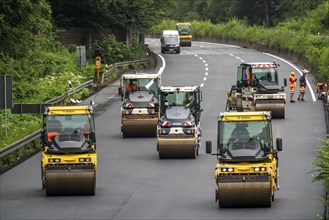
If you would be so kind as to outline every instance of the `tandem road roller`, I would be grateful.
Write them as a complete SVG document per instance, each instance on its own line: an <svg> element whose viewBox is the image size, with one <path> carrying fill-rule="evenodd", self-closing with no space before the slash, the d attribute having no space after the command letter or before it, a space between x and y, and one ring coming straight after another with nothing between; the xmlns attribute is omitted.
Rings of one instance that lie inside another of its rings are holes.
<svg viewBox="0 0 329 220"><path fill-rule="evenodd" d="M160 121L158 126L157 139L157 149L160 159L171 158L196 158L201 144L201 132L200 119L202 110L201 108L202 94L199 87L195 86L172 87L172 86L165 87L161 86L160 89Z"/></svg>
<svg viewBox="0 0 329 220"><path fill-rule="evenodd" d="M43 147L41 165L41 170L42 186L45 190L47 195L72 195L76 194L83 195L95 195L97 161L94 116L92 106L55 106L53 107L46 107L43 118L44 126L42 133L43 143Z"/></svg>
<svg viewBox="0 0 329 220"><path fill-rule="evenodd" d="M254 63L241 63L237 70L237 80L236 85L233 85L229 91L227 100L226 111L232 110L243 111L272 111L272 118L285 118L285 111L286 95L283 88L287 85L287 78L284 79L284 86L280 87L277 68L279 64L267 62L256 62Z"/></svg>
<svg viewBox="0 0 329 220"><path fill-rule="evenodd" d="M122 124L121 129L124 138L129 137L156 137L157 126L159 119L159 105L158 101L159 87L161 83L161 74L135 73L131 73L129 74L123 74L121 78L121 85L119 88L119 93L122 97L123 102L121 109L121 122Z"/></svg>
<svg viewBox="0 0 329 220"><path fill-rule="evenodd" d="M215 168L215 179L217 186L215 193L215 198L221 208L224 207L271 207L272 201L274 201L274 193L279 187L278 174L279 170L278 165L278 151L282 151L282 138L276 138L276 149L273 148L271 121L271 114L269 111L263 112L255 112L226 112L219 115L218 125L217 146L217 153L212 154L217 156L218 162ZM211 154L212 148L212 141L206 141L206 153Z"/></svg>

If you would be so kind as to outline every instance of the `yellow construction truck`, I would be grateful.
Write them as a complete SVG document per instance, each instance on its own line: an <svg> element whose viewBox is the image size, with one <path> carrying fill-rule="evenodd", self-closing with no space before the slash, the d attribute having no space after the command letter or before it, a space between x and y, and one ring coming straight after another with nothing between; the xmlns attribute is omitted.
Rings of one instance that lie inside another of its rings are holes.
<svg viewBox="0 0 329 220"><path fill-rule="evenodd" d="M44 125L42 133L43 145L41 165L41 171L42 187L46 192L47 195L71 195L75 194L84 195L95 195L97 162L95 129L93 109L92 106L53 106L51 107L46 107L43 118Z"/></svg>
<svg viewBox="0 0 329 220"><path fill-rule="evenodd" d="M273 146L273 139L271 123L271 113L267 111L265 112L230 112L220 113L218 121L217 148L217 152L213 154L217 156L218 162L215 168L215 179L217 187L215 191L215 198L221 208L224 207L270 207L274 198L275 191L279 188L279 184L278 151L282 151L282 138L276 138L276 150ZM212 148L212 141L206 141L206 153L211 154Z"/></svg>
<svg viewBox="0 0 329 220"><path fill-rule="evenodd" d="M173 158L195 158L198 154L201 143L201 125L200 121L202 109L201 108L202 94L198 86L184 86L180 87L168 86L160 86L160 118L157 135L157 149L160 159Z"/></svg>
<svg viewBox="0 0 329 220"><path fill-rule="evenodd" d="M157 126L159 119L159 108L158 99L159 89L161 82L161 74L137 73L128 73L122 75L119 89L119 93L122 97L121 118L121 122L122 124L121 129L124 138L129 137L146 137L144 136L152 137L156 137Z"/></svg>
<svg viewBox="0 0 329 220"><path fill-rule="evenodd" d="M177 23L176 25L176 29L179 33L180 39L180 45L183 46L191 46L192 44L191 24L192 23Z"/></svg>
<svg viewBox="0 0 329 220"><path fill-rule="evenodd" d="M285 118L285 111L286 95L283 88L287 85L287 80L284 78L284 86L279 86L279 80L277 68L278 68L279 64L272 62L255 62L253 63L241 63L237 70L237 79L236 84L232 86L228 93L226 111L232 110L243 111L272 111L272 118Z"/></svg>

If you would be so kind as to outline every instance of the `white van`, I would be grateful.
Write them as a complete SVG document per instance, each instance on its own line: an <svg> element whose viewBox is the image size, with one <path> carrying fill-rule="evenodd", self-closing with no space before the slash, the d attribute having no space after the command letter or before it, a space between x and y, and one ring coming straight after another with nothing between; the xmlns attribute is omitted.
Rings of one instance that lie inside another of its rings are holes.
<svg viewBox="0 0 329 220"><path fill-rule="evenodd" d="M167 51L175 52L179 54L180 52L180 41L179 34L177 30L163 30L162 36L161 39L161 53L165 53Z"/></svg>

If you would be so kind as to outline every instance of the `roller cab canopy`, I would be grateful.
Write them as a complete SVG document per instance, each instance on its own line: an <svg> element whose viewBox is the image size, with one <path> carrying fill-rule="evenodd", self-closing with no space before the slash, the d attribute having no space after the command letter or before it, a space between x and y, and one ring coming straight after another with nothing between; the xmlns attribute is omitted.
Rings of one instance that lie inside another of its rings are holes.
<svg viewBox="0 0 329 220"><path fill-rule="evenodd" d="M218 146L217 144L218 153L222 155L218 159L223 162L260 162L267 161L268 159L267 153L273 152L273 145L271 123L271 112L227 112L220 114L218 122Z"/></svg>
<svg viewBox="0 0 329 220"><path fill-rule="evenodd" d="M123 74L121 78L121 85L118 93L122 95L122 100L124 101L123 106L127 106L128 103L130 109L135 107L142 108L147 108L151 102L153 107L158 101L158 94L159 88L161 84L161 74L135 73L137 74Z"/></svg>
<svg viewBox="0 0 329 220"><path fill-rule="evenodd" d="M279 86L279 80L277 68L278 68L279 64L275 63L265 62L254 62L252 63L243 63L238 66L237 71L237 87L240 89L247 86L256 87L259 94L260 93L272 93L282 91L285 89Z"/></svg>
<svg viewBox="0 0 329 220"><path fill-rule="evenodd" d="M94 152L95 148L95 126L93 110L91 106L61 106L59 107L56 106L52 107L46 107L43 120L44 125L43 132L44 145L47 146L47 152L56 154L67 153L83 153Z"/></svg>
<svg viewBox="0 0 329 220"><path fill-rule="evenodd" d="M202 108L201 110L202 93L199 87L197 86L160 86L160 117L165 116L165 117L174 118L181 117L184 115L189 115L190 111L195 120L195 124L198 124L200 120L201 114ZM188 108L185 103L187 95L193 100L191 104Z"/></svg>

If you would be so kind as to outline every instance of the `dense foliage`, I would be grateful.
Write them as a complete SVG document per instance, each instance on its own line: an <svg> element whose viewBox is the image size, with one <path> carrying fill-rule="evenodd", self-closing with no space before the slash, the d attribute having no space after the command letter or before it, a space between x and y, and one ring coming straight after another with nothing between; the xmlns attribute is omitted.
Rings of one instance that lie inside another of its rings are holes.
<svg viewBox="0 0 329 220"><path fill-rule="evenodd" d="M52 7L54 20L57 25L63 27L67 26L102 27L117 27L126 28L133 31L139 32L143 32L147 30L162 19L165 14L164 6L169 4L170 5L173 0L98 0L82 0L78 1L56 0L49 0Z"/></svg>
<svg viewBox="0 0 329 220"><path fill-rule="evenodd" d="M309 12L302 18L279 23L275 28L265 28L257 25L249 26L245 20L232 19L225 23L214 24L209 21L192 21L192 32L194 37L208 37L213 38L247 40L251 42L263 43L280 48L284 48L305 55L312 63L315 69L320 73L320 77L324 80L329 80L329 37L328 39L329 29L328 25L325 21L329 16L329 2L324 2L314 10ZM163 29L175 29L176 20L165 20L153 27L151 31L153 33L159 34ZM320 35L317 33L323 33Z"/></svg>
<svg viewBox="0 0 329 220"><path fill-rule="evenodd" d="M275 26L282 21L289 19L298 19L304 16L309 11L314 9L327 0L249 0L176 0L171 4L166 5L170 9L166 17L167 19L180 20L192 20L205 21L209 20L213 23L218 23L227 22L233 18L246 20L249 25L260 25L270 27ZM329 19L325 20L328 22Z"/></svg>
<svg viewBox="0 0 329 220"><path fill-rule="evenodd" d="M47 0L6 0L0 2L0 75L9 75L13 76L13 99L14 103L42 103L54 97L64 94L69 88L68 80L72 82L73 88L94 77L95 72L94 59L88 60L88 65L83 68L77 66L75 45L72 45L73 50L69 50L61 45L57 39L56 26L53 25L52 8ZM4 110L0 110L0 148L5 146L31 133L41 127L41 116L25 115L13 115L7 110L8 137L4 136ZM142 45L135 43L131 47L127 48L125 44L117 42L114 36L110 36L103 41L97 42L102 61L109 64L120 61L126 61L144 58L145 54ZM83 8L91 14L84 14L86 20L89 20L88 16L100 18L98 9L103 8L103 5L96 4L88 5L87 2L91 3L96 1L62 1L63 5L70 4L70 11L74 13L73 7L78 7ZM88 94L90 90L84 89L74 98L79 98ZM143 3L153 2L147 0ZM56 1L59 5L61 1ZM92 7L94 11L87 7ZM76 14L76 16L81 16L81 14ZM116 1L107 1L113 3Z"/></svg>

